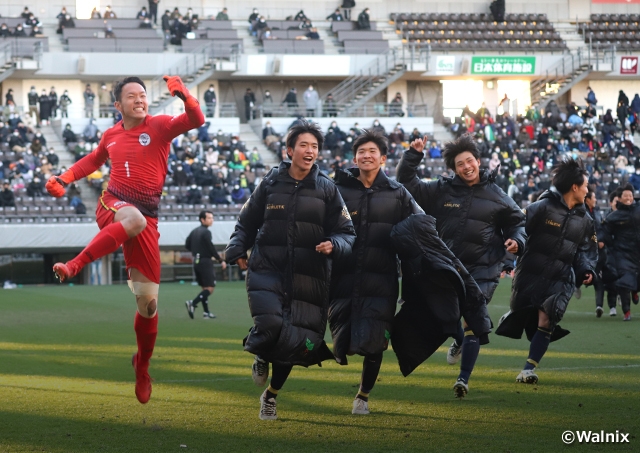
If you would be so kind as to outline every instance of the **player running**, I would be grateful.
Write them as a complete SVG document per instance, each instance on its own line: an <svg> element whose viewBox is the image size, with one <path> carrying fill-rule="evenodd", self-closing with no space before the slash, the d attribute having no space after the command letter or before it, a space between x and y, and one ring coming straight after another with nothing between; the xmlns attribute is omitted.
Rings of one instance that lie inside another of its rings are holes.
<svg viewBox="0 0 640 453"><path fill-rule="evenodd" d="M185 101L185 113L174 117L166 115L149 116L145 83L138 77L128 77L117 83L114 91L115 107L122 115L122 120L105 132L99 145L94 151L80 160L62 175L51 177L46 184L47 191L55 197L63 197L67 185L92 173L110 159L111 163L110 181L96 208L96 222L101 230L80 254L66 263L55 263L53 270L61 282L76 276L84 266L123 247L129 286L136 297L137 309L134 322L138 349L132 360L136 376L135 392L140 403L148 403L152 389L148 368L157 335L157 306L160 277L160 267L158 220L158 208L167 171L167 161L172 139L203 124L204 117L196 98L192 96L178 76L164 76L169 92Z"/></svg>

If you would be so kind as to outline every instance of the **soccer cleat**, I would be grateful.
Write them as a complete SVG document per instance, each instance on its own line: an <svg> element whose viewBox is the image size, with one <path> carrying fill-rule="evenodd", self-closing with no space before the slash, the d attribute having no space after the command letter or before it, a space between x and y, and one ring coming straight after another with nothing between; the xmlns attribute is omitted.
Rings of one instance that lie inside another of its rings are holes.
<svg viewBox="0 0 640 453"><path fill-rule="evenodd" d="M132 363L136 376L135 393L137 398L140 403L145 404L149 401L151 395L152 389L152 379L149 375L147 371L138 371L137 364L138 355L135 353L132 358Z"/></svg>
<svg viewBox="0 0 640 453"><path fill-rule="evenodd" d="M72 264L72 262L68 262L66 263L58 263L54 264L53 269L55 276L59 279L61 283L74 277L75 277L80 270L76 265Z"/></svg>
<svg viewBox="0 0 640 453"><path fill-rule="evenodd" d="M454 396L457 398L464 398L464 396L468 393L469 389L468 385L463 379L459 378L456 382L453 387L454 392Z"/></svg>
<svg viewBox="0 0 640 453"><path fill-rule="evenodd" d="M617 312L616 307L611 307L610 310L609 315L612 316L617 316Z"/></svg>
<svg viewBox="0 0 640 453"><path fill-rule="evenodd" d="M212 313L208 312L204 312L203 314L203 318L206 319L211 319L216 318L216 315Z"/></svg>
<svg viewBox="0 0 640 453"><path fill-rule="evenodd" d="M260 409L259 418L262 420L277 420L276 402L275 398L266 399L267 393L266 388L260 398Z"/></svg>
<svg viewBox="0 0 640 453"><path fill-rule="evenodd" d="M254 362L252 366L252 378L255 385L263 387L265 385L269 375L269 363L261 359L256 355Z"/></svg>
<svg viewBox="0 0 640 453"><path fill-rule="evenodd" d="M355 398L353 402L352 414L357 415L366 415L370 414L370 412L368 406L368 402L363 400L359 398Z"/></svg>
<svg viewBox="0 0 640 453"><path fill-rule="evenodd" d="M194 313L195 309L191 300L187 300L185 303L188 314L191 319L194 319Z"/></svg>
<svg viewBox="0 0 640 453"><path fill-rule="evenodd" d="M632 292L632 301L635 305L639 305L638 304L640 300L638 293L639 292Z"/></svg>
<svg viewBox="0 0 640 453"><path fill-rule="evenodd" d="M632 312L628 311L624 313L624 317L623 320L626 321L630 321L631 319L631 313Z"/></svg>
<svg viewBox="0 0 640 453"><path fill-rule="evenodd" d="M457 345L458 344L454 341L450 347L447 354L447 362L449 365L453 365L457 363L460 359L461 357L462 347Z"/></svg>
<svg viewBox="0 0 640 453"><path fill-rule="evenodd" d="M576 288L574 295L576 299L580 299L582 295L582 293L581 288Z"/></svg>
<svg viewBox="0 0 640 453"><path fill-rule="evenodd" d="M598 306L597 308L596 306L596 317L599 318L602 316L603 312L603 308Z"/></svg>
<svg viewBox="0 0 640 453"><path fill-rule="evenodd" d="M516 379L516 382L530 384L535 384L538 382L538 378L537 374L535 374L534 370L522 370L519 374Z"/></svg>

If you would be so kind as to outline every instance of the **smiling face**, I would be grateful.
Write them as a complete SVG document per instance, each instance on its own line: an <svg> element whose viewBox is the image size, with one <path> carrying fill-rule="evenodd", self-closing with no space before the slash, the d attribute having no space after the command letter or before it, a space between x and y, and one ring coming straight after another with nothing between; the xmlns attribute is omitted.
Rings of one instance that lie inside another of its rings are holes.
<svg viewBox="0 0 640 453"><path fill-rule="evenodd" d="M360 170L362 172L370 172L377 171L386 163L387 157L386 155L382 155L377 145L373 142L367 142L358 147L354 156L353 161Z"/></svg>
<svg viewBox="0 0 640 453"><path fill-rule="evenodd" d="M576 204L581 204L585 202L585 199L588 192L588 180L587 176L583 176L583 183L579 187L576 183L572 187L572 192L573 198Z"/></svg>
<svg viewBox="0 0 640 453"><path fill-rule="evenodd" d="M307 174L311 169L318 155L318 142L315 136L310 133L302 133L297 138L294 148L287 148L287 153L291 159L292 166L297 173L302 173Z"/></svg>
<svg viewBox="0 0 640 453"><path fill-rule="evenodd" d="M114 102L116 109L121 112L124 119L136 121L144 120L148 113L148 103L145 89L139 83L131 82L123 86L119 101Z"/></svg>
<svg viewBox="0 0 640 453"><path fill-rule="evenodd" d="M632 205L634 201L634 196L632 191L628 190L624 190L621 195L619 199L620 202L626 205Z"/></svg>
<svg viewBox="0 0 640 453"><path fill-rule="evenodd" d="M474 155L468 150L457 155L454 160L455 169L454 170L457 176L458 176L469 186L476 184L480 181L480 161L474 157Z"/></svg>

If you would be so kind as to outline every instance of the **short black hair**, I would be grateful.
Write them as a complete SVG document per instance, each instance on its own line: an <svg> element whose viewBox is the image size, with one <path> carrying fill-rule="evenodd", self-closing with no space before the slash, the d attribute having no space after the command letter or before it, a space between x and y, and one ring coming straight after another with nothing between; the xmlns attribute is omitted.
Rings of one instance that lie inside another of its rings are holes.
<svg viewBox="0 0 640 453"><path fill-rule="evenodd" d="M302 119L298 121L296 125L290 128L287 134L285 142L287 148L294 149L298 138L301 134L308 133L312 134L317 139L318 145L318 150L322 150L324 139L323 134L318 124Z"/></svg>
<svg viewBox="0 0 640 453"><path fill-rule="evenodd" d="M588 185L588 193L587 191L586 199L590 199L593 194L595 194L595 191L593 186L592 185Z"/></svg>
<svg viewBox="0 0 640 453"><path fill-rule="evenodd" d="M617 189L609 193L608 197L609 201L609 203L612 203L615 198L618 197L619 199L620 194Z"/></svg>
<svg viewBox="0 0 640 453"><path fill-rule="evenodd" d="M199 220L206 220L207 216L207 214L209 214L213 215L213 212L209 210L202 210L199 214Z"/></svg>
<svg viewBox="0 0 640 453"><path fill-rule="evenodd" d="M383 155L387 155L388 151L388 141L386 137L379 132L373 130L365 129L363 131L357 138L353 143L352 148L354 154L356 153L358 148L363 145L367 143L372 142L377 146L382 156Z"/></svg>
<svg viewBox="0 0 640 453"><path fill-rule="evenodd" d="M127 77L117 82L116 83L113 93L116 101L121 102L121 95L123 87L127 84L132 83L137 83L141 85L146 91L146 87L143 81L138 77L131 76L133 77Z"/></svg>
<svg viewBox="0 0 640 453"><path fill-rule="evenodd" d="M620 196L624 191L631 191L633 195L635 192L634 186L629 183L628 183L624 186L619 187L620 192Z"/></svg>
<svg viewBox="0 0 640 453"><path fill-rule="evenodd" d="M442 153L446 166L450 169L455 170L455 160L456 156L464 152L469 152L478 160L481 158L472 135L468 134L464 134L452 141L446 143L443 147Z"/></svg>
<svg viewBox="0 0 640 453"><path fill-rule="evenodd" d="M555 165L552 170L552 183L561 194L565 194L569 192L574 184L580 186L584 185L584 176L588 177L588 173L584 167L581 159L568 158Z"/></svg>

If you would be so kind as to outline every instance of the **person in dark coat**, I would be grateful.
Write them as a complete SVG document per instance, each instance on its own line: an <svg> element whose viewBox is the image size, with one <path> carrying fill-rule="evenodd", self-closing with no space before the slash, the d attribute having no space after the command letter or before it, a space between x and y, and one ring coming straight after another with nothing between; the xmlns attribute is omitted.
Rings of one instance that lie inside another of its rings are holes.
<svg viewBox="0 0 640 453"><path fill-rule="evenodd" d="M48 124L51 114L52 107L51 100L49 96L44 89L43 89L39 99L40 117L40 121L46 124Z"/></svg>
<svg viewBox="0 0 640 453"><path fill-rule="evenodd" d="M327 318L332 261L338 261L350 253L355 240L355 234L349 213L335 184L321 172L315 162L323 143L323 136L317 125L303 121L290 129L286 139L286 150L291 162L283 162L265 176L243 207L225 253L228 264L237 263L241 269L248 269L246 278L250 309L254 324L244 342L244 350L256 355L252 370L255 385L265 386L269 372L269 362L274 367L270 384L261 397L260 419L276 419L276 397L286 380L294 365L309 366L334 358L324 340ZM253 252L247 262L247 252L251 247Z"/></svg>
<svg viewBox="0 0 640 453"><path fill-rule="evenodd" d="M598 242L598 259L595 270L596 270L595 278L593 281L593 286L595 291L596 309L596 315L599 319L604 312L603 308L605 289L604 277L606 265L606 253L603 240L603 216L601 211L597 205L597 198L596 194L590 185L585 200L585 206L588 213L594 221L594 225ZM616 300L615 291L613 299L610 292L609 292L608 302L610 309L613 308L615 312Z"/></svg>
<svg viewBox="0 0 640 453"><path fill-rule="evenodd" d="M355 168L336 171L335 181L351 216L357 236L352 253L346 259L335 262L332 277L332 293L329 311L329 323L332 335L336 361L342 365L347 365L347 355L357 354L364 356L360 387L353 404L352 414L369 414L368 398L378 376L384 352L389 344L399 291L396 253L390 240L391 228L412 214L422 212L406 189L401 184L389 179L381 169L387 160L388 142L382 134L372 131L365 131L353 144Z"/></svg>
<svg viewBox="0 0 640 453"><path fill-rule="evenodd" d="M633 187L628 184L621 188L619 199L616 205L616 210L605 218L603 224L603 241L607 249L607 266L612 274L613 284L620 298L625 321L630 320L631 292L637 292L640 288L639 276L640 272L640 204L634 200L634 195ZM637 298L633 297L633 303L637 304Z"/></svg>
<svg viewBox="0 0 640 453"><path fill-rule="evenodd" d="M244 97L245 110L246 116L246 120L248 121L254 117L252 113L255 106L256 100L255 95L250 88L247 88Z"/></svg>
<svg viewBox="0 0 640 453"><path fill-rule="evenodd" d="M366 8L358 15L357 22L357 26L359 30L371 30L370 19L369 10L370 9Z"/></svg>
<svg viewBox="0 0 640 453"><path fill-rule="evenodd" d="M524 215L515 202L495 184L498 167L490 173L486 170L480 170L480 155L471 135L466 134L443 146L443 155L447 167L455 172L455 178L444 177L435 181L423 182L418 178L417 171L424 157L423 149L428 140L419 139L412 142L409 150L403 154L397 169L397 179L409 190L425 213L435 217L439 235L476 281L489 303L498 284L506 252L520 254L525 243L524 224ZM454 385L455 396L462 397L468 392L468 381L478 355L480 345L488 342L488 338L476 336L466 320L464 331L461 325L447 356L448 363L455 364L462 357L460 376Z"/></svg>
<svg viewBox="0 0 640 453"><path fill-rule="evenodd" d="M9 182L5 181L3 184L3 188L0 192L0 206L5 207L15 207L15 197Z"/></svg>
<svg viewBox="0 0 640 453"><path fill-rule="evenodd" d="M545 191L537 201L526 208L526 231L528 238L523 253L517 261L512 287L510 310L501 319L495 334L520 339L524 330L531 343L528 358L523 369L516 378L517 382L535 384L538 380L535 370L551 342L566 336L569 332L559 326L574 290L582 284L590 285L595 277L597 258L597 239L593 220L585 209L584 202L588 189L588 174L580 161L568 159L557 164L552 171L555 190Z"/></svg>
<svg viewBox="0 0 640 453"><path fill-rule="evenodd" d="M343 0L341 7L343 9L344 15L344 19L348 21L352 20L351 19L351 9L355 7L357 5L356 4L355 0Z"/></svg>

